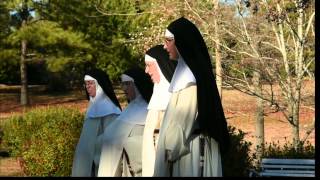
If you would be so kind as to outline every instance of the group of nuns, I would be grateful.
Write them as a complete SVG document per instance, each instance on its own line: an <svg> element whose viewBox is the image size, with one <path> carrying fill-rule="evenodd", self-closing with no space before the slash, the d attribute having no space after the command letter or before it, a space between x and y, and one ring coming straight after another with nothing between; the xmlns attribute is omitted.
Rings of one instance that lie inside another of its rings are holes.
<svg viewBox="0 0 320 180"><path fill-rule="evenodd" d="M152 176L159 177L197 177L212 176L219 177L223 176L221 154L227 152L229 145L229 135L220 97L216 85L209 54L204 40L196 26L186 18L182 17L170 23L165 32L165 40L164 45L156 45L145 52L145 70L138 68L132 68L125 71L121 76L121 83L128 101L126 108L122 110L113 89L108 75L101 70L93 69L85 74L84 79L86 92L89 102L82 131L74 155L72 170L72 176L127 177L148 177Z"/></svg>

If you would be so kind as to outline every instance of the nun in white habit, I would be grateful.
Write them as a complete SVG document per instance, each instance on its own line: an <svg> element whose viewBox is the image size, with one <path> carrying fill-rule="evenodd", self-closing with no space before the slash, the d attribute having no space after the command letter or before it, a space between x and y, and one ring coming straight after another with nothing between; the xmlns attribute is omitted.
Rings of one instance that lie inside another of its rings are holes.
<svg viewBox="0 0 320 180"><path fill-rule="evenodd" d="M143 136L142 159L142 177L148 177L153 176L154 167L155 159L155 154L160 126L163 116L168 104L171 94L168 90L176 64L175 62L169 59L169 54L163 49L163 45L156 45L148 50L145 55L145 61L146 67L145 71L149 74L154 84L152 97L148 105L148 113Z"/></svg>
<svg viewBox="0 0 320 180"><path fill-rule="evenodd" d="M178 61L169 89L172 95L169 103L161 126L156 155L154 176L169 176L182 177L186 176L190 177L209 176L222 176L222 171L221 152L226 152L229 144L229 137L227 125L212 69L210 58L206 45L199 31L195 25L188 20L182 17L172 22L168 27L165 34L165 44L164 48L168 51L170 58Z"/></svg>
<svg viewBox="0 0 320 180"><path fill-rule="evenodd" d="M137 68L132 68L123 73L121 77L122 86L127 96L129 103L119 117L106 128L104 133L102 149L98 174L99 178L100 176L119 177L119 176L126 177L134 177L141 176L141 160L142 138L147 112L147 106L152 94L153 85L149 76L145 73L143 69Z"/></svg>
<svg viewBox="0 0 320 180"><path fill-rule="evenodd" d="M99 69L93 69L85 74L84 78L87 97L89 100L89 105L87 109L83 126L81 134L75 151L72 168L72 176L78 176L85 177L96 176L98 171L100 154L101 154L101 147L102 135L104 130L121 112L121 108L113 90L111 82L107 74Z"/></svg>

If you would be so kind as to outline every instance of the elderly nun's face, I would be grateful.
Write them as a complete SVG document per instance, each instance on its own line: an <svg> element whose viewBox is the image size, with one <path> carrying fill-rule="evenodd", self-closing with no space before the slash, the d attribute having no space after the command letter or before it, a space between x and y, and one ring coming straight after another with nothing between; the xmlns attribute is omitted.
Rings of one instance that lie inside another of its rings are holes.
<svg viewBox="0 0 320 180"><path fill-rule="evenodd" d="M152 79L153 83L159 83L160 81L160 74L158 69L157 66L156 62L152 61L146 61L145 64L146 64L145 68L145 72L150 75L151 79Z"/></svg>
<svg viewBox="0 0 320 180"><path fill-rule="evenodd" d="M122 88L126 95L128 100L131 101L134 99L135 99L136 95L135 92L134 83L131 81L123 81L122 84Z"/></svg>
<svg viewBox="0 0 320 180"><path fill-rule="evenodd" d="M172 38L170 38L166 37L165 39L164 48L169 54L170 59L175 60L177 60L179 56L178 53L177 49L175 45L175 40Z"/></svg>
<svg viewBox="0 0 320 180"><path fill-rule="evenodd" d="M90 97L95 97L96 95L96 85L94 80L86 80L85 82L85 86L88 93Z"/></svg>

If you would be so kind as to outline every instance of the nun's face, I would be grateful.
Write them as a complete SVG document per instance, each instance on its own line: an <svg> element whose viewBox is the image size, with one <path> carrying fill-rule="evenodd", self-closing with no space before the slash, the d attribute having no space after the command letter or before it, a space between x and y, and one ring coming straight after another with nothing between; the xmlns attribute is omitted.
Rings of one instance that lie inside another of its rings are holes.
<svg viewBox="0 0 320 180"><path fill-rule="evenodd" d="M156 62L152 61L146 61L145 64L146 62L145 72L150 75L151 79L152 79L153 83L159 83L160 81L160 74L158 69L157 66Z"/></svg>
<svg viewBox="0 0 320 180"><path fill-rule="evenodd" d="M175 40L172 38L165 38L164 48L169 54L170 59L175 60L177 60L179 56L178 57L178 52L176 47L175 44Z"/></svg>
<svg viewBox="0 0 320 180"><path fill-rule="evenodd" d="M95 97L96 95L96 85L94 80L88 80L86 81L85 82L85 86L88 93L90 97Z"/></svg>
<svg viewBox="0 0 320 180"><path fill-rule="evenodd" d="M126 95L128 100L131 101L134 99L135 99L136 96L134 87L134 83L131 81L125 81L123 82L122 83L122 88L124 91Z"/></svg>

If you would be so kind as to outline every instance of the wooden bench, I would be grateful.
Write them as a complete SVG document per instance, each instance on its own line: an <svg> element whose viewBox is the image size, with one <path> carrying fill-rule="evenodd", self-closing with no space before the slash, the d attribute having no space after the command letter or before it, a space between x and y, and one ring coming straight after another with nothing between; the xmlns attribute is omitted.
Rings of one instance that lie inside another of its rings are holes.
<svg viewBox="0 0 320 180"><path fill-rule="evenodd" d="M249 176L252 177L256 176L265 177L273 177L271 176L278 177L315 177L315 160L313 159L279 159L267 158L263 158L261 164L261 172L251 171L250 172Z"/></svg>

